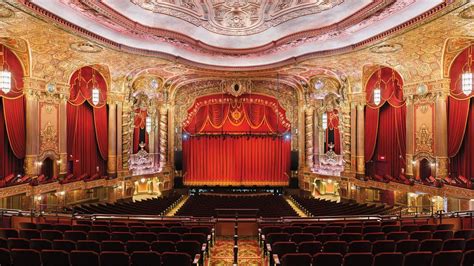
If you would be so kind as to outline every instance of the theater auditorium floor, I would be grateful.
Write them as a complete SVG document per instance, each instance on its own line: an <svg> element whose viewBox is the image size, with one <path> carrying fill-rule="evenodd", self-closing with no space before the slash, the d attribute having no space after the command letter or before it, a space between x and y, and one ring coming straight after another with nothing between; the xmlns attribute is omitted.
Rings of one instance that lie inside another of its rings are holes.
<svg viewBox="0 0 474 266"><path fill-rule="evenodd" d="M265 265L264 261L262 258L262 251L259 246L256 238L252 237L243 237L239 239L238 246L239 246L238 259L238 265L259 266ZM207 266L231 266L233 261L233 241L232 237L218 237L213 248L212 246L210 259Z"/></svg>

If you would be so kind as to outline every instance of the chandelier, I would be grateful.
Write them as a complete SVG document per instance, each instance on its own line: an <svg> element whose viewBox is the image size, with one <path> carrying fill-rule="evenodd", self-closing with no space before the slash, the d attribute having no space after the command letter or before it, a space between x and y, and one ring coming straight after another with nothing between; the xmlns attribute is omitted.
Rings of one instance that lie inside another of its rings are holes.
<svg viewBox="0 0 474 266"><path fill-rule="evenodd" d="M97 87L97 84L95 76L95 71L93 68L92 76L93 80L92 95L92 102L94 105L98 105L100 101L100 91Z"/></svg>
<svg viewBox="0 0 474 266"><path fill-rule="evenodd" d="M5 61L6 56L5 49L5 48L2 44L1 62L0 81L0 87L4 94L7 94L11 91L11 87L12 73L7 69L8 66ZM6 65L7 67L3 67Z"/></svg>
<svg viewBox="0 0 474 266"><path fill-rule="evenodd" d="M468 55L467 62L463 68L463 72L461 76L461 83L462 91L465 95L469 95L472 93L473 87L473 75L471 65L472 67L472 47L471 45L468 49Z"/></svg>
<svg viewBox="0 0 474 266"><path fill-rule="evenodd" d="M381 81L381 68L379 68L378 73L378 79L376 85L376 87L373 92L373 100L375 104L375 105L379 105L381 101L381 85L380 87Z"/></svg>

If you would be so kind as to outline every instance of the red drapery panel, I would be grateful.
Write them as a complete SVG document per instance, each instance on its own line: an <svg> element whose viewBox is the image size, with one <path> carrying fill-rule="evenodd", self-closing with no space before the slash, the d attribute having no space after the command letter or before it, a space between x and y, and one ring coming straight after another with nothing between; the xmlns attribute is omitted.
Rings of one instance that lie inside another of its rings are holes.
<svg viewBox="0 0 474 266"><path fill-rule="evenodd" d="M246 137L242 136L195 136L183 141L184 168L186 173L184 182L188 185L287 185L290 162L290 141L285 140L281 137L261 136Z"/></svg>
<svg viewBox="0 0 474 266"><path fill-rule="evenodd" d="M390 68L384 67L372 75L367 84L366 90L367 96L367 105L365 115L365 159L368 163L366 167L368 175L389 175L393 177L398 178L406 164L405 160L406 148L406 110L405 103L403 99L402 80L398 73ZM374 103L374 91L378 86L381 90L381 101L378 105Z"/></svg>
<svg viewBox="0 0 474 266"><path fill-rule="evenodd" d="M329 151L330 150L329 145L332 144L334 145L333 151L337 154L341 154L341 143L339 125L339 119L337 110L335 110L331 112L327 112L328 124L328 126L325 132L326 137L325 146L325 152Z"/></svg>
<svg viewBox="0 0 474 266"><path fill-rule="evenodd" d="M146 130L146 124L147 110L140 110L136 112L134 122L133 149L133 153L136 154L140 149L139 144L142 142L146 143L145 144L144 150L149 151L149 135L147 131Z"/></svg>
<svg viewBox="0 0 474 266"><path fill-rule="evenodd" d="M458 55L451 66L450 73L450 95L448 99L448 154L450 158L450 174L455 177L462 176L469 178L474 178L474 173L473 168L474 158L471 154L474 146L474 138L472 137L474 133L474 124L473 126L474 117L473 104L471 99L474 94L465 95L462 90L462 85L461 78L463 71L473 71L467 68L468 64L474 64L474 59L472 58L473 44ZM471 52L471 57L468 56Z"/></svg>
<svg viewBox="0 0 474 266"><path fill-rule="evenodd" d="M235 97L225 94L218 94L199 98L188 112L188 117L184 123L183 130L189 136L183 139L183 150L184 182L188 185L277 185L282 186L288 184L290 160L291 141L284 139L283 133L290 131L290 124L286 119L285 112L276 99L262 95L253 95L245 94L239 97Z"/></svg>
<svg viewBox="0 0 474 266"><path fill-rule="evenodd" d="M23 160L25 156L26 148L26 132L25 109L25 100L23 94L23 77L24 75L22 65L14 53L6 47L0 44L0 48L3 58L3 64L2 68L11 72L12 76L10 92L6 94L0 90L0 148L0 177L4 177L11 174L23 173Z"/></svg>
<svg viewBox="0 0 474 266"><path fill-rule="evenodd" d="M68 160L73 162L73 168L72 173L77 177L85 174L92 175L96 173L103 175L106 173L106 164L108 149L108 121L106 101L107 93L107 85L104 79L100 73L91 67L83 67L74 73L71 80L70 98L68 102L67 110ZM92 88L99 88L99 103L95 106L92 101Z"/></svg>

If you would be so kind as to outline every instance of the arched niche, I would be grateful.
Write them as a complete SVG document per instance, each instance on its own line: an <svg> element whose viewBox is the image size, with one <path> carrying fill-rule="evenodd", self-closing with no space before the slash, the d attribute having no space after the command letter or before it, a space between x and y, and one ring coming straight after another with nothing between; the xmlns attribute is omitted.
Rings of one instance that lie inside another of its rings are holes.
<svg viewBox="0 0 474 266"><path fill-rule="evenodd" d="M139 174L155 172L159 171L159 106L165 99L166 95L163 90L164 88L164 82L162 78L156 75L147 73L146 72L134 79L131 85L130 101L131 103L131 141L130 149L129 168L135 174Z"/></svg>

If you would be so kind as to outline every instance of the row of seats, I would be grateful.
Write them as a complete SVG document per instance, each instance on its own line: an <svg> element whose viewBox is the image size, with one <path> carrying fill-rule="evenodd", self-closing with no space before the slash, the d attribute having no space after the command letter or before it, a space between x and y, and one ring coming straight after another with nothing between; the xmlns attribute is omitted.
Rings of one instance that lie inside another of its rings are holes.
<svg viewBox="0 0 474 266"><path fill-rule="evenodd" d="M280 232L276 233L269 233L262 236L261 240L266 244L273 244L274 242L289 241L297 243L305 241L319 241L323 243L330 241L343 241L349 243L353 241L366 240L372 242L383 240L392 240L396 242L401 240L412 239L420 241L428 239L435 239L446 240L455 238L456 239L464 239L466 240L474 237L474 230L462 230L454 232L449 230L442 230L433 232L427 231L417 231L409 233L407 232L392 232L387 234L380 232L362 234L358 233L344 233L340 234L334 233L320 233L316 234L308 233L296 233L292 234Z"/></svg>
<svg viewBox="0 0 474 266"><path fill-rule="evenodd" d="M307 253L312 255L323 252L328 253L339 253L343 254L350 253L371 253L374 255L385 252L399 252L404 254L419 251L428 251L434 253L441 251L459 250L464 251L474 250L474 239L465 240L463 239L449 239L444 241L439 239L428 239L423 241L413 240L403 240L396 242L392 240L381 240L373 242L364 240L358 241L353 241L349 243L342 241L328 241L324 243L317 241L304 241L299 243L291 242L276 242L271 245L269 243L268 245L266 254L271 257L275 254L281 257L285 254L290 253Z"/></svg>
<svg viewBox="0 0 474 266"><path fill-rule="evenodd" d="M177 203L181 196L177 195L173 195L168 197L155 198L133 202L120 202L111 204L107 203L103 204L102 203L96 204L90 204L73 207L72 211L75 213L84 214L117 214L140 215L160 215L164 211L170 207Z"/></svg>
<svg viewBox="0 0 474 266"><path fill-rule="evenodd" d="M0 249L0 265L5 266L96 266L184 266L199 265L200 255L193 257L184 252L167 252L161 253L150 251L138 251L131 254L118 251L110 251L98 253L92 251L74 250L70 252L59 250L44 250L40 251L29 249L14 249L10 251L5 249Z"/></svg>
<svg viewBox="0 0 474 266"><path fill-rule="evenodd" d="M87 232L94 231L117 232L130 232L134 233L141 232L152 232L156 233L169 232L182 233L199 232L207 234L210 234L213 228L209 226L174 226L170 227L158 226L149 227L143 226L106 226L98 225L94 226L80 225L57 225L59 226L54 226L50 229L20 229L20 233L23 232L23 233L40 234L41 231L48 230L53 230L62 232L69 231L78 231ZM15 234L16 229L8 228L0 229L0 237L2 237L6 234Z"/></svg>
<svg viewBox="0 0 474 266"><path fill-rule="evenodd" d="M208 217L216 217L217 215L216 209L246 209L250 208L254 209L258 209L258 216L263 217L273 217L294 216L298 216L297 214L282 196L274 195L242 196L203 195L193 195L186 202L179 210L176 215L181 216Z"/></svg>
<svg viewBox="0 0 474 266"><path fill-rule="evenodd" d="M170 241L177 242L183 240L195 240L203 243L210 240L211 236L203 233L173 233L167 232L163 233L143 232L132 233L128 232L113 232L111 233L103 231L91 231L87 232L77 231L68 231L62 232L54 230L43 230L39 235L32 230L20 230L20 234L15 234L15 231L3 231L2 239L34 239L57 240L68 240L72 241L87 240L93 240L101 242L107 240L115 240L125 242L133 240L139 240L151 242L159 240L164 241Z"/></svg>
<svg viewBox="0 0 474 266"><path fill-rule="evenodd" d="M429 231L431 232L443 230L451 230L455 227L451 224L445 224L435 225L429 224L431 225L405 225L401 226L397 225L390 225L380 226L376 225L356 226L344 226L336 225L320 226L316 225L306 226L299 226L295 225L291 226L282 226L268 225L259 227L259 232L263 234L267 234L273 232L300 233L304 232L307 233L311 233L315 234L320 233L335 233L339 234L344 233L360 233L364 234L369 233L382 232L387 234L392 232L403 231L407 232L424 231Z"/></svg>
<svg viewBox="0 0 474 266"><path fill-rule="evenodd" d="M359 215L374 215L389 214L394 208L382 205L379 206L375 205L364 204L356 203L344 203L333 201L321 199L311 198L307 198L296 196L291 196L294 202L301 208L309 212L313 216L336 216Z"/></svg>
<svg viewBox="0 0 474 266"><path fill-rule="evenodd" d="M386 252L375 255L368 253L349 253L344 255L339 253L318 253L313 256L305 253L289 253L284 255L281 259L275 258L275 265L292 266L373 266L459 266L470 266L474 265L474 250L464 253L456 250L454 251L441 251L436 253L426 252L413 252L405 254L398 252Z"/></svg>

